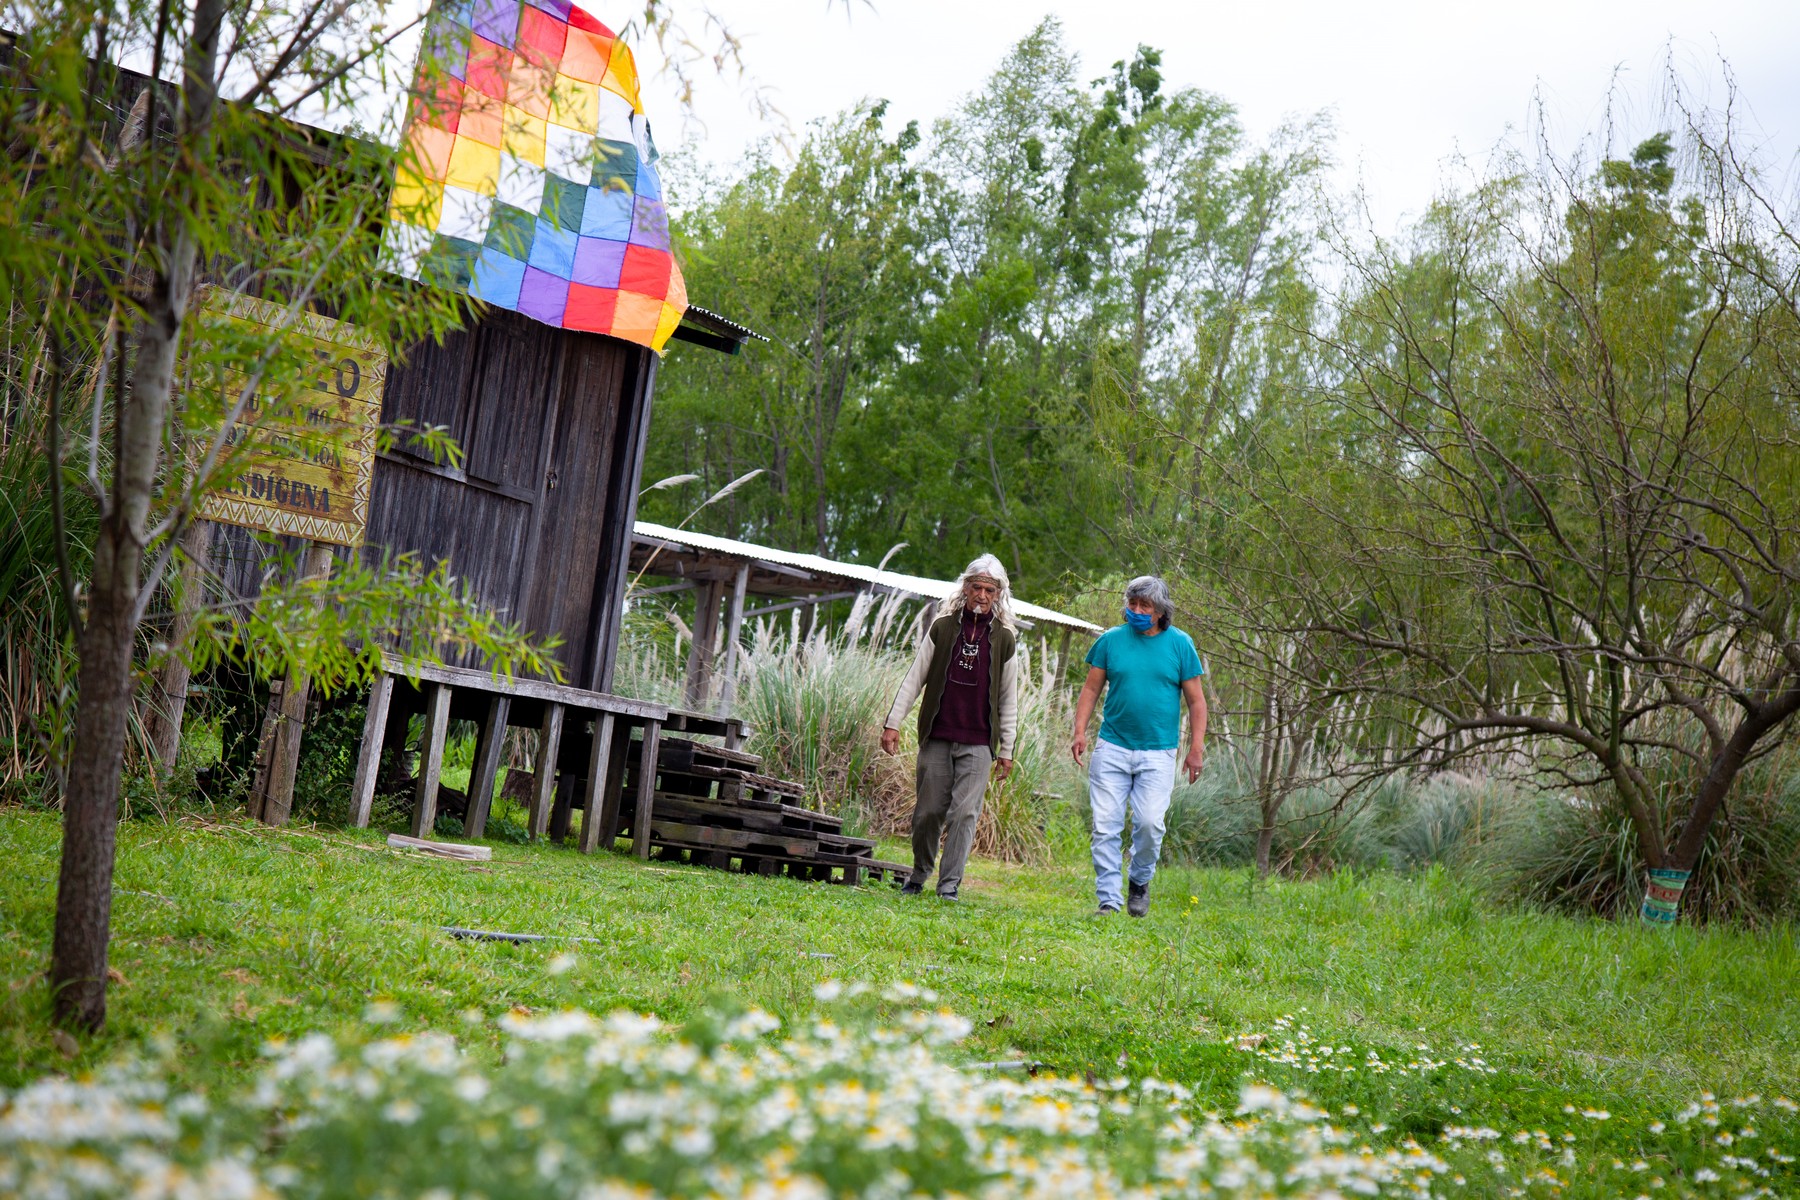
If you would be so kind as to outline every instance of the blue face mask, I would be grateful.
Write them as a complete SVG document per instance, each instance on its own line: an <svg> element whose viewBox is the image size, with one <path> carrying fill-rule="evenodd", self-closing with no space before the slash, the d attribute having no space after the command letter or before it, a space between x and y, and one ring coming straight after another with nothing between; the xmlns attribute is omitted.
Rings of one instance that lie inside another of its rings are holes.
<svg viewBox="0 0 1800 1200"><path fill-rule="evenodd" d="M1152 614L1139 613L1128 608L1124 610L1124 617L1128 625L1135 631L1139 633L1148 632L1156 622L1156 617Z"/></svg>

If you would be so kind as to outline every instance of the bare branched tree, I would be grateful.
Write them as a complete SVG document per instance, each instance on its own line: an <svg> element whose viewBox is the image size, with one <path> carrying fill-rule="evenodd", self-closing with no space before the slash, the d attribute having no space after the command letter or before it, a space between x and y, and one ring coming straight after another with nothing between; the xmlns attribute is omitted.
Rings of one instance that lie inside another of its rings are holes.
<svg viewBox="0 0 1800 1200"><path fill-rule="evenodd" d="M1371 697L1413 718L1414 736L1395 763L1439 767L1456 758L1522 748L1538 777L1572 789L1601 789L1629 815L1643 862L1678 887L1694 866L1741 770L1776 744L1800 706L1800 273L1793 222L1733 151L1728 125L1714 132L1691 122L1683 171L1671 136L1657 136L1591 174L1545 170L1439 207L1408 254L1383 247L1357 257L1309 424L1329 449L1305 476L1262 485L1252 523L1283 569L1270 575L1296 602L1287 632L1336 646L1317 661L1355 664Z"/></svg>

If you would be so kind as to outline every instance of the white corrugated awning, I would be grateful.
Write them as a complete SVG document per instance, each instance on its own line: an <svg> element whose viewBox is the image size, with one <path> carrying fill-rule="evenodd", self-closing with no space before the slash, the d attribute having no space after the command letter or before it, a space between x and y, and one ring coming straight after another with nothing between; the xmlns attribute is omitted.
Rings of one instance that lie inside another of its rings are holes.
<svg viewBox="0 0 1800 1200"><path fill-rule="evenodd" d="M808 576L821 582L844 581L880 590L934 600L947 596L956 586L954 581L939 580L760 545L639 521L634 526L634 539L642 548L661 548L658 555L687 551L748 564L765 564L772 570ZM1093 635L1103 632L1099 626L1073 616L1019 600L1015 595L1012 610L1022 621L1052 625ZM650 574L669 574L657 571L653 561L648 567ZM797 584L783 589L785 594L794 594Z"/></svg>

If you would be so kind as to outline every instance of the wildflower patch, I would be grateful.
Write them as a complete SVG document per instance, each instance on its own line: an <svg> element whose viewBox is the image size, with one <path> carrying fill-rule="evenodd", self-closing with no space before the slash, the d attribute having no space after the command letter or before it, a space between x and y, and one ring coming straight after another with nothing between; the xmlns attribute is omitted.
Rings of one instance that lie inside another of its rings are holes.
<svg viewBox="0 0 1800 1200"><path fill-rule="evenodd" d="M1795 1104L1784 1097L1719 1100L1708 1094L1648 1130L1641 1157L1587 1160L1578 1135L1566 1130L1504 1130L1476 1123L1449 1125L1431 1142L1398 1136L1351 1104L1334 1113L1300 1092L1249 1079L1224 1108L1180 1084L1151 1080L1003 1076L958 1065L955 1055L971 1024L912 983L876 989L828 982L817 990L818 1012L791 1028L761 1010L709 1014L679 1029L640 1013L510 1012L497 1022L508 1043L499 1065L480 1065L445 1033L384 1036L375 1024L363 1041L317 1034L269 1043L254 1088L230 1105L168 1093L152 1060L88 1080L45 1079L0 1097L0 1195L268 1197L329 1195L567 1197L900 1197L1512 1195L1627 1194L1779 1194L1794 1187ZM1287 1069L1367 1072L1379 1060L1392 1072L1489 1071L1472 1044L1441 1060L1423 1048L1404 1063L1330 1044L1290 1019L1265 1038L1240 1041L1259 1062ZM1609 1120L1610 1113L1569 1108L1573 1123Z"/></svg>

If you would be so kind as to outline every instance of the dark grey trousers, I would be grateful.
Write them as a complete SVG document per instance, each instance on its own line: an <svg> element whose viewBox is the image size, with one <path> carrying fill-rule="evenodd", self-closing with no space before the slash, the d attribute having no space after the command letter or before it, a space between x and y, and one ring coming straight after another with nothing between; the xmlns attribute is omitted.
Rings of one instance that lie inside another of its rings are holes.
<svg viewBox="0 0 1800 1200"><path fill-rule="evenodd" d="M915 810L912 819L913 879L922 885L931 875L941 839L944 847L936 892L952 897L958 892L974 837L993 761L992 751L985 745L966 745L930 738L920 746L917 757Z"/></svg>

